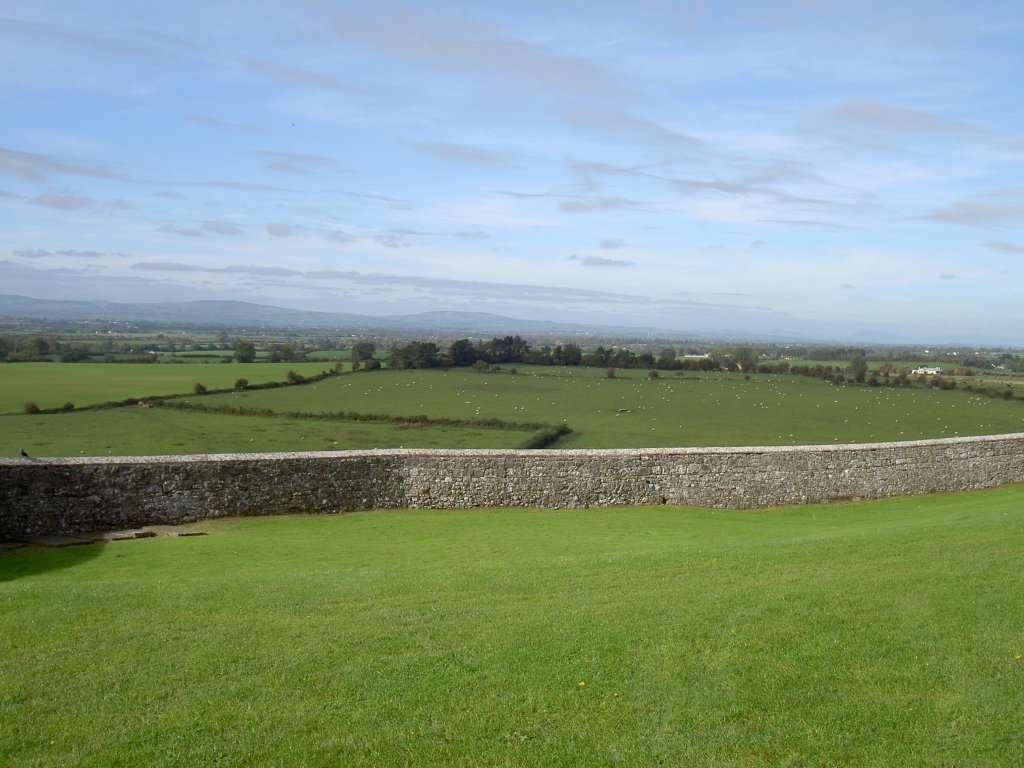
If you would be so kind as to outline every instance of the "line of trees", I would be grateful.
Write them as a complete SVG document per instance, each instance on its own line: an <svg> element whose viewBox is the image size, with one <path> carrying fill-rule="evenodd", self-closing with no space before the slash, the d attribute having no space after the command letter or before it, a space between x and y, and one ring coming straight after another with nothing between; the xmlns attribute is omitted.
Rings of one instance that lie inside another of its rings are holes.
<svg viewBox="0 0 1024 768"><path fill-rule="evenodd" d="M574 344L558 345L553 348L546 346L535 349L519 335L493 338L487 341L473 342L468 339L460 339L453 342L446 348L442 349L434 342L414 341L404 345L393 345L390 350L390 366L398 369L443 367L465 367L513 364L562 365L580 365L584 357L581 347Z"/></svg>
<svg viewBox="0 0 1024 768"><path fill-rule="evenodd" d="M679 359L675 348L665 347L656 355L649 351L636 352L627 348L598 346L593 351L585 351L576 344L572 343L534 347L516 334L473 343L468 339L459 339L444 348L431 341L415 341L402 345L395 344L389 348L391 368L414 369L444 367L464 367L515 364L592 367L614 369L683 370L702 371L725 370L773 373L788 371L788 363L758 363L759 353L751 347L742 346L731 349L718 349L706 356Z"/></svg>

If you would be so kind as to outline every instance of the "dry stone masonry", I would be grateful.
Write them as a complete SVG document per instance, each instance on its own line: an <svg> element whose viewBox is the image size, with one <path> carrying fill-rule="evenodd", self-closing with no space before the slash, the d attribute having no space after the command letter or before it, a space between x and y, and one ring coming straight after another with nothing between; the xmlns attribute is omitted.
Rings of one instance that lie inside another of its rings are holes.
<svg viewBox="0 0 1024 768"><path fill-rule="evenodd" d="M44 459L0 459L0 540L188 522L215 517L337 512L383 508L454 508L501 507L577 508L637 504L670 504L725 508L748 508L976 489L1024 481L1024 433L1009 435L839 446L579 450L386 450L338 452Z"/></svg>

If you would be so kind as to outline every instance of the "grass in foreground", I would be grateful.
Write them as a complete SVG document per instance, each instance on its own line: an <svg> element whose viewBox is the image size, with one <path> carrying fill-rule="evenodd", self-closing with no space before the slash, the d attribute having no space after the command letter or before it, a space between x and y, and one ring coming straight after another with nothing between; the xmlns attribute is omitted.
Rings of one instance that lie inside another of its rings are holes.
<svg viewBox="0 0 1024 768"><path fill-rule="evenodd" d="M209 765L679 765L942 765L1009 766L1024 763L1020 725L1024 710L1024 593L1018 588L1024 564L1024 487L985 492L752 512L656 508L566 511L376 512L342 516L229 520L206 523L208 538L146 540L57 551L24 550L0 557L0 763L13 766Z"/></svg>

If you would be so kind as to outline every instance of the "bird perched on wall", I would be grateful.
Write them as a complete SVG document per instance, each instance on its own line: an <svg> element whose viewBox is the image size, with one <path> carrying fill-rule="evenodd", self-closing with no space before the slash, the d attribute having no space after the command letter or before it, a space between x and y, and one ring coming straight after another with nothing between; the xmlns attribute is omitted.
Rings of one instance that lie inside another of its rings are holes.
<svg viewBox="0 0 1024 768"><path fill-rule="evenodd" d="M29 458L29 454L22 448L21 450L20 448L20 455L25 458Z"/></svg>

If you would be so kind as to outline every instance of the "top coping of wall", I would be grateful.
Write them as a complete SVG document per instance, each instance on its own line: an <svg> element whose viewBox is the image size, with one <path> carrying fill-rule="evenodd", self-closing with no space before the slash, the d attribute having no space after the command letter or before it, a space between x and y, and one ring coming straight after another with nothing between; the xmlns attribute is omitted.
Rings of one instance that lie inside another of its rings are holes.
<svg viewBox="0 0 1024 768"><path fill-rule="evenodd" d="M0 458L0 466L65 466L175 464L235 462L419 457L468 458L533 457L574 459L584 457L641 457L715 455L744 455L802 453L859 452L918 447L952 447L983 443L1006 443L1024 441L1024 433L1001 434L893 442L785 446L697 447L651 448L583 449L381 449L345 451L330 451L133 456Z"/></svg>

